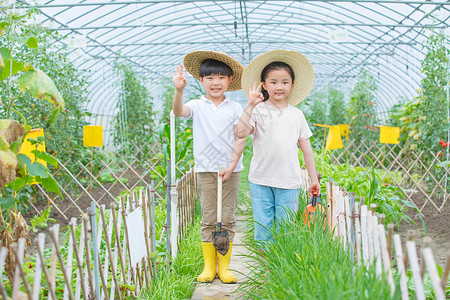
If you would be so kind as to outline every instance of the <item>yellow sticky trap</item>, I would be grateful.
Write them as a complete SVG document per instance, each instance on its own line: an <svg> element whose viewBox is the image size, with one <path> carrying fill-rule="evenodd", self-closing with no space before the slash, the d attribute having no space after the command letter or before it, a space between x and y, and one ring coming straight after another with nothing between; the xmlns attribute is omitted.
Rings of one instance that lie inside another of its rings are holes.
<svg viewBox="0 0 450 300"><path fill-rule="evenodd" d="M347 141L349 138L349 132L350 132L349 128L349 124L341 124L337 125L339 126L341 136L345 136Z"/></svg>
<svg viewBox="0 0 450 300"><path fill-rule="evenodd" d="M338 149L343 148L341 136L340 127L339 125L334 125L336 126L330 126L326 144L325 149L326 150Z"/></svg>
<svg viewBox="0 0 450 300"><path fill-rule="evenodd" d="M401 128L397 127L380 126L380 143L395 144L399 144L398 138L400 137L400 129Z"/></svg>
<svg viewBox="0 0 450 300"><path fill-rule="evenodd" d="M34 129L30 130L21 146L19 153L23 154L29 157L32 162L36 161L43 165L47 168L47 163L41 159L36 160L36 158L35 154L30 151L37 150L43 152L45 152L45 140L43 143L39 144L34 144L34 145L28 140L31 139L37 140L38 137L44 137L44 133L43 129L36 128L38 129Z"/></svg>
<svg viewBox="0 0 450 300"><path fill-rule="evenodd" d="M83 146L92 147L102 147L103 145L103 126L99 125L101 126L84 126L83 129Z"/></svg>

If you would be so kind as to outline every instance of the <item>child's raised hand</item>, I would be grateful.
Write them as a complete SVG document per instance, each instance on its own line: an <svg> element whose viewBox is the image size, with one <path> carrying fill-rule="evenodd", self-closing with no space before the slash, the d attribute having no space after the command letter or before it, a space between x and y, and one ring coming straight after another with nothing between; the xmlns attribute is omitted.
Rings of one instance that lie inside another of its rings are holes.
<svg viewBox="0 0 450 300"><path fill-rule="evenodd" d="M318 192L319 196L320 194L320 186L319 182L311 182L311 184L308 189L308 198L311 198L313 194L313 192Z"/></svg>
<svg viewBox="0 0 450 300"><path fill-rule="evenodd" d="M173 81L176 89L184 89L184 88L187 84L186 78L186 74L184 73L183 72L183 65L179 65L181 66L177 66L177 70L175 75L172 71L171 73L173 77Z"/></svg>
<svg viewBox="0 0 450 300"><path fill-rule="evenodd" d="M260 103L264 100L264 96L261 92L262 81L257 87L257 83L255 81L253 88L249 84L249 98L248 103L249 105L253 105L255 106Z"/></svg>

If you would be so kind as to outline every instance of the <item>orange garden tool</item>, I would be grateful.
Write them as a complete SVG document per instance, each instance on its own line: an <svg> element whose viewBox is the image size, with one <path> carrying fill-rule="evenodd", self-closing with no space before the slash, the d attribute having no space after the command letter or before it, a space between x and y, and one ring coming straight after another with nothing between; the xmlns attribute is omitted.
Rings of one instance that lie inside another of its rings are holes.
<svg viewBox="0 0 450 300"><path fill-rule="evenodd" d="M316 211L320 214L326 215L326 211L325 209L321 204L321 195L318 194L318 191L314 191L312 196L307 206L304 211L303 215L304 217L304 224L310 226L310 224L314 219Z"/></svg>

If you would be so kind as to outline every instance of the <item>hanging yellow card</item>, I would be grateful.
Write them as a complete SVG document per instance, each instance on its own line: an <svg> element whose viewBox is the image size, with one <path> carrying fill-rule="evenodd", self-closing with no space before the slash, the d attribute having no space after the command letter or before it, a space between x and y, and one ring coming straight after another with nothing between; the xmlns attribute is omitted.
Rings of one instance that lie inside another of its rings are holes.
<svg viewBox="0 0 450 300"><path fill-rule="evenodd" d="M339 125L334 125L336 126L330 126L325 149L327 150L338 149L342 148L343 147L342 143L340 127Z"/></svg>
<svg viewBox="0 0 450 300"><path fill-rule="evenodd" d="M102 147L103 145L103 126L99 125L100 126L94 125L96 126L84 126L83 129L83 146L90 147Z"/></svg>
<svg viewBox="0 0 450 300"><path fill-rule="evenodd" d="M400 128L398 127L392 127L384 126L380 126L380 143L394 144L398 144L399 143L398 139L400 136Z"/></svg>

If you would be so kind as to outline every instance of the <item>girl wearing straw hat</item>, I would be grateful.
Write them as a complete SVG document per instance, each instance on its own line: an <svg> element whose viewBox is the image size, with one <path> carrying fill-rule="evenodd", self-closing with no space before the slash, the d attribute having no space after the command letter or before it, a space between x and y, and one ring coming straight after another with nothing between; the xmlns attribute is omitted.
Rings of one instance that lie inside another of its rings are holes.
<svg viewBox="0 0 450 300"><path fill-rule="evenodd" d="M241 89L241 77L244 67L237 61L226 54L212 51L196 51L185 55L184 64L187 71L203 85L206 95L196 100L192 100L184 104L182 99L184 89L186 85L186 75L183 71L183 65L177 67L176 75L172 73L175 90L173 102L173 111L175 115L187 118L193 117L193 135L195 168L199 190L202 217L201 224L201 237L204 260L204 270L196 279L201 282L212 282L217 274L223 283L236 283L236 277L229 269L232 244L235 233L236 222L235 218L240 180L240 172L243 168L242 161L242 154L245 147L245 139L236 139L234 128L242 113L242 107L224 95L225 91L233 91ZM224 168L219 174L222 180L222 203L221 228L228 232L229 249L224 256L216 251L213 242L213 233L216 228L217 219L218 185L218 173L219 167Z"/></svg>
<svg viewBox="0 0 450 300"><path fill-rule="evenodd" d="M315 167L314 156L309 139L312 135L302 111L294 106L305 99L312 89L314 80L314 70L307 58L298 52L283 50L274 50L261 55L251 61L244 71L242 77L242 84L243 90L248 99L248 103L236 127L236 135L242 139L254 132L253 145L253 154L249 172L250 190L255 227L255 240L266 241L271 239L268 229L277 224L282 218L286 218L288 214L287 210L297 211L299 194L302 186L298 153L298 146L302 150L306 166L311 182L308 192L309 198L314 190L320 192L320 187Z"/></svg>

